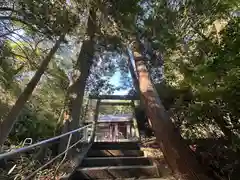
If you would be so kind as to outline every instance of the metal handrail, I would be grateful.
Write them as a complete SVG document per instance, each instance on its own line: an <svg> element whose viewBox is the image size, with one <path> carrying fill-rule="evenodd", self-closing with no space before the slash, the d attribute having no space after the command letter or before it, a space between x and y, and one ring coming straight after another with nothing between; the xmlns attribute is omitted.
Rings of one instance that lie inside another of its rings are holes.
<svg viewBox="0 0 240 180"><path fill-rule="evenodd" d="M40 146L56 140L71 134L75 133L84 129L88 127L94 126L92 125L94 124L91 124L84 126L80 128L70 131L66 133L62 134L58 136L53 137L49 139L44 140L28 146L16 149L9 152L4 153L0 154L0 160L2 159L9 158L9 157L18 153L20 153L28 151L38 146Z"/></svg>
<svg viewBox="0 0 240 180"><path fill-rule="evenodd" d="M13 155L17 154L18 153L22 153L30 150L38 146L40 146L51 142L61 138L69 135L67 146L65 150L37 169L29 175L27 177L22 174L16 174L15 178L14 179L20 178L26 180L30 179L37 173L47 166L52 163L57 159L64 155L64 156L59 164L55 170L55 174L57 172L59 168L65 160L67 156L68 151L74 147L78 144L82 142L86 142L87 141L90 147L92 141L93 141L95 133L94 134L95 128L95 122L85 126L57 136L53 137L49 139L44 140L28 146L26 147L19 148L6 153L0 154L0 159L6 159ZM70 145L72 137L73 134L82 130L86 130L82 138L81 138L77 141L73 143L75 144ZM88 128L91 127L92 127L90 137L88 134ZM14 168L15 170L16 165L14 165L12 169L12 172Z"/></svg>
<svg viewBox="0 0 240 180"><path fill-rule="evenodd" d="M39 168L29 175L30 176L25 177L25 180L27 180L33 177L34 175L45 167L52 163L57 159L68 152L68 150L72 149L72 148L78 144L79 143L84 141L81 139L75 143L67 148L63 152L59 154L49 161ZM63 159L62 162L65 158L65 155ZM59 167L58 165L57 170ZM60 164L62 163L61 161Z"/></svg>

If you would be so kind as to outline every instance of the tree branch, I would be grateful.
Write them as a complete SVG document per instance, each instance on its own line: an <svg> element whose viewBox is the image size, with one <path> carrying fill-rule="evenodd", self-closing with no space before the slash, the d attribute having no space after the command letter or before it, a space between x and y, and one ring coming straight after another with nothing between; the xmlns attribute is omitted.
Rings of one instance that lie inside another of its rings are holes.
<svg viewBox="0 0 240 180"><path fill-rule="evenodd" d="M8 7L0 7L0 11L7 11L18 12L12 8Z"/></svg>
<svg viewBox="0 0 240 180"><path fill-rule="evenodd" d="M21 45L12 39L8 37L6 38L9 39L9 40L14 42L23 53L26 57L26 58L30 63L31 61L27 52L23 49Z"/></svg>
<svg viewBox="0 0 240 180"><path fill-rule="evenodd" d="M228 126L226 126L226 128L232 130L236 129L240 129L240 124L236 124L238 125Z"/></svg>
<svg viewBox="0 0 240 180"><path fill-rule="evenodd" d="M29 27L32 31L42 33L41 31L40 31L31 24L27 22L22 19L12 16L0 16L0 21L8 20L9 21L16 21L21 23Z"/></svg>
<svg viewBox="0 0 240 180"><path fill-rule="evenodd" d="M1 38L5 36L9 35L13 33L13 31L10 31L4 34L1 34L0 37Z"/></svg>

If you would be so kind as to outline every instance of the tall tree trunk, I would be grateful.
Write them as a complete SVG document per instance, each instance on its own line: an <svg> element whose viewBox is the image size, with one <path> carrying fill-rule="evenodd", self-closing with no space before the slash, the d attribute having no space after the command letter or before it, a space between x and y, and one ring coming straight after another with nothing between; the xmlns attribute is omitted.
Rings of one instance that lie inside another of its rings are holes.
<svg viewBox="0 0 240 180"><path fill-rule="evenodd" d="M90 72L90 69L93 63L94 51L94 47L95 43L94 39L96 30L96 10L93 6L89 11L89 14L87 26L87 30L88 40L84 40L78 57L77 63L77 67L79 71L79 75L78 76L70 86L68 90L68 95L67 110L70 116L69 115L70 118L65 120L63 125L63 129L62 133L78 128L80 123L79 120L81 113L85 87L86 86L86 82ZM59 151L63 151L65 146L67 142L67 138L63 138L61 141ZM75 141L79 137L76 135L73 136L73 141ZM69 126L65 129L64 126Z"/></svg>
<svg viewBox="0 0 240 180"><path fill-rule="evenodd" d="M0 147L1 147L7 138L14 124L16 123L17 119L18 116L25 104L31 95L36 86L41 78L41 77L47 68L48 65L50 61L58 49L61 43L64 39L65 35L61 35L55 44L46 57L42 62L35 74L27 85L23 92L21 93L16 102L10 111L7 116L1 124L0 129Z"/></svg>
<svg viewBox="0 0 240 180"><path fill-rule="evenodd" d="M140 93L140 89L138 79L136 74L132 63L131 60L130 54L128 52L128 50L126 51L128 55L128 65L129 69L133 82L134 87L138 96L140 100L140 108L143 112L145 108L144 109L144 104L142 94ZM150 120L148 117L148 122L150 127L152 128L152 125Z"/></svg>
<svg viewBox="0 0 240 180"><path fill-rule="evenodd" d="M126 49L126 53L128 56L128 61L127 61L129 69L133 82L134 87L137 94L137 95L141 95L139 93L140 91L138 82L136 74L132 63L131 60L130 53L129 55L128 49Z"/></svg>
<svg viewBox="0 0 240 180"><path fill-rule="evenodd" d="M94 51L94 47L95 43L94 38L96 30L96 8L92 7L89 12L89 16L87 26L87 35L89 36L88 40L83 41L80 54L79 54L77 62L77 66L80 71L80 75L77 79L76 81L69 90L70 103L69 106L70 114L71 118L70 129L74 129L78 127L79 125L79 120L81 112L82 103L83 103L84 92L86 84L87 79L90 73L90 69L93 63Z"/></svg>
<svg viewBox="0 0 240 180"><path fill-rule="evenodd" d="M206 176L205 172L196 159L189 148L185 143L182 138L178 130L175 128L173 123L168 116L165 110L155 89L150 77L140 50L139 45L136 45L134 52L134 58L138 76L138 80L140 88L140 92L144 102L147 115L150 120L158 142L159 142L167 162L174 173L176 175L181 179L194 180L209 180L210 178Z"/></svg>

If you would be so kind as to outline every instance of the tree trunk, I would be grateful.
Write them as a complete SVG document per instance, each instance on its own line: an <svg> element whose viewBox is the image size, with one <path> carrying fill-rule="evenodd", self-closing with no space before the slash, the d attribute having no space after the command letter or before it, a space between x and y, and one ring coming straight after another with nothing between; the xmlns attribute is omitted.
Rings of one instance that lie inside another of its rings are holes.
<svg viewBox="0 0 240 180"><path fill-rule="evenodd" d="M89 14L88 22L87 33L89 37L89 40L85 40L82 45L80 54L79 54L77 62L77 66L80 71L80 75L77 79L75 83L69 88L69 94L70 100L69 107L71 119L70 127L71 131L79 126L79 120L81 112L82 103L83 103L84 92L86 85L87 79L89 75L90 71L90 69L93 63L94 51L94 47L95 43L94 39L96 28L96 10L95 8L91 8Z"/></svg>
<svg viewBox="0 0 240 180"><path fill-rule="evenodd" d="M134 58L138 76L138 80L140 89L141 96L143 99L147 115L150 120L157 139L159 143L164 155L166 160L170 167L173 171L176 176L181 179L194 180L209 180L210 178L206 176L205 172L196 159L189 148L185 143L182 138L178 130L174 126L174 125L168 116L165 110L155 89L148 72L145 64L144 59L141 55L139 48L135 47Z"/></svg>
<svg viewBox="0 0 240 180"><path fill-rule="evenodd" d="M131 57L130 57L129 53L127 53L129 57L128 60L128 64L130 72L133 82L134 87L140 100L140 107L143 111L145 109L144 106L143 98L141 92L140 94L140 89L138 79L135 72L133 65L131 61ZM152 124L149 118L148 119L148 123L150 128L152 128Z"/></svg>
<svg viewBox="0 0 240 180"><path fill-rule="evenodd" d="M36 86L41 78L41 77L47 68L48 65L50 61L58 49L61 43L64 39L65 35L61 35L55 44L46 57L42 62L35 74L27 85L23 92L21 93L16 102L10 111L7 116L1 124L0 129L0 147L1 147L7 138L14 124L16 123L17 119L18 116L25 104L31 95Z"/></svg>
<svg viewBox="0 0 240 180"><path fill-rule="evenodd" d="M137 78L133 65L131 61L131 58L128 52L128 48L126 51L126 54L128 54L128 61L127 61L129 69L133 82L134 87L136 92L138 96L140 96L139 92L140 92L139 86Z"/></svg>
<svg viewBox="0 0 240 180"><path fill-rule="evenodd" d="M90 69L93 63L95 41L94 40L96 28L96 12L95 8L91 8L89 14L88 22L87 27L87 33L89 37L89 39L88 40L84 40L78 58L77 63L77 67L80 73L76 79L73 79L73 84L69 86L68 93L68 98L67 107L70 117L69 122L64 121L62 134L63 133L67 133L65 132L78 128L80 124L79 120L81 113L85 87L86 87L87 78L88 78L90 71ZM65 146L67 142L67 138L63 138L60 143L61 145L59 150L62 151ZM80 137L76 134L72 137L73 141L75 141ZM69 126L65 129L64 126Z"/></svg>

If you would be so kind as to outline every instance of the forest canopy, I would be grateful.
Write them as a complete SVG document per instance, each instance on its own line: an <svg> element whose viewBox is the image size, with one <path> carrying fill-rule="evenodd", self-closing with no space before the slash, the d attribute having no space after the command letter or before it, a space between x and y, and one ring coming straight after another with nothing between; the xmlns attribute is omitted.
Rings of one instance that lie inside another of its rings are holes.
<svg viewBox="0 0 240 180"><path fill-rule="evenodd" d="M36 141L51 137L59 133L63 122L63 111L67 110L70 114L72 120L69 130L74 129L83 123L89 94L95 95L106 94L139 95L139 88L136 84L137 78L135 73L136 67L130 67L129 62L134 62L133 44L138 41L150 77L161 100L174 125L180 132L183 138L195 143L199 139L215 139L218 147L207 144L202 145L205 152L213 153L220 151L228 155L221 160L216 160L222 176L235 178L240 165L234 161L240 149L240 2L236 0L145 0L51 0L1 0L0 5L0 145L11 144L17 145L29 137ZM115 112L128 112L129 108L116 107ZM110 79L117 76L118 83Z"/></svg>

